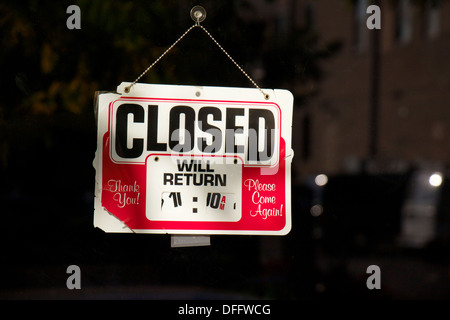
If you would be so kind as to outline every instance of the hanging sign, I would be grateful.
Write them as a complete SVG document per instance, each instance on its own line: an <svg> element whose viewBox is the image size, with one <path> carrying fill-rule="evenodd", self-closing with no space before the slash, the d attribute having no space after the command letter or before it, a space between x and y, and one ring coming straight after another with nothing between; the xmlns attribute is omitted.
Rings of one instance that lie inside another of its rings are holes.
<svg viewBox="0 0 450 320"><path fill-rule="evenodd" d="M265 90L266 100L259 89L136 84L129 90L130 83L121 83L116 93L103 93L98 95L98 143L94 166L96 170L96 189L94 225L108 232L165 233L174 234L244 234L283 235L289 233L291 226L291 164L293 153L291 146L291 134L293 98L288 90Z"/></svg>

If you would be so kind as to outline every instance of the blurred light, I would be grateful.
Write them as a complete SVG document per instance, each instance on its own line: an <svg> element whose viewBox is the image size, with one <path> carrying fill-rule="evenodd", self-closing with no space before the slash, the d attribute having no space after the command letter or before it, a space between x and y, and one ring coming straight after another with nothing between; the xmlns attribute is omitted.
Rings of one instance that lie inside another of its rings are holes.
<svg viewBox="0 0 450 320"><path fill-rule="evenodd" d="M310 210L311 215L315 217L316 217L320 216L323 212L323 208L322 206L317 204L317 205L312 206Z"/></svg>
<svg viewBox="0 0 450 320"><path fill-rule="evenodd" d="M328 180L328 179L327 175L323 174L320 174L315 177L315 182L317 186L323 186L327 184Z"/></svg>
<svg viewBox="0 0 450 320"><path fill-rule="evenodd" d="M433 173L429 178L429 184L434 187L439 187L442 183L442 179L443 181L442 175L439 173Z"/></svg>

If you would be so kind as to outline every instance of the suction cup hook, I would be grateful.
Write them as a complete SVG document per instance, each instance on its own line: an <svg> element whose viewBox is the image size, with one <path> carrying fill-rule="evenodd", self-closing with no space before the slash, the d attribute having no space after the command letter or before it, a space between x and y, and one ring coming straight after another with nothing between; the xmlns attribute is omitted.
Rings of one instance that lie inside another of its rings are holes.
<svg viewBox="0 0 450 320"><path fill-rule="evenodd" d="M206 10L201 6L197 5L193 7L190 12L191 19L198 25L206 19Z"/></svg>

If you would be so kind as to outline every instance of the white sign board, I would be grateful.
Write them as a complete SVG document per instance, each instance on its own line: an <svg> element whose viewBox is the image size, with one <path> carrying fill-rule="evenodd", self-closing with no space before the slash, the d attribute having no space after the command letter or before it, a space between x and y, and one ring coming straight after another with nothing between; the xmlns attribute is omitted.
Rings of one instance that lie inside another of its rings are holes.
<svg viewBox="0 0 450 320"><path fill-rule="evenodd" d="M135 84L127 94L123 90L131 83L122 83L118 88L118 93L106 93L98 95L98 143L94 166L96 170L96 189L94 225L108 232L165 233L176 234L260 234L283 235L289 232L291 225L290 180L293 152L291 148L291 135L293 100L292 94L286 90L263 90L271 96L267 101L259 89Z"/></svg>

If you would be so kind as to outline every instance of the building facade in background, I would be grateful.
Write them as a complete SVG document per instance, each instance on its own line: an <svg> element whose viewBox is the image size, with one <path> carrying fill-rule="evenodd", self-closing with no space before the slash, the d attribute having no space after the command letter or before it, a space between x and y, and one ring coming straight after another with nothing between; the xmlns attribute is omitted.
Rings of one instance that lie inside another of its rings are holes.
<svg viewBox="0 0 450 320"><path fill-rule="evenodd" d="M372 2L367 0L345 1L317 1L294 1L298 23L309 20L322 42L338 40L342 45L341 50L331 58L323 62L325 76L317 89L317 94L304 105L298 106L294 115L293 138L295 154L294 164L299 182L307 176L322 173L332 174L347 173L359 173L364 169L387 172L398 172L413 166L441 169L450 161L450 1L380 0L379 5L381 12L381 30L369 30L365 24L369 15L365 11ZM377 31L379 35L378 45L373 38Z"/></svg>

